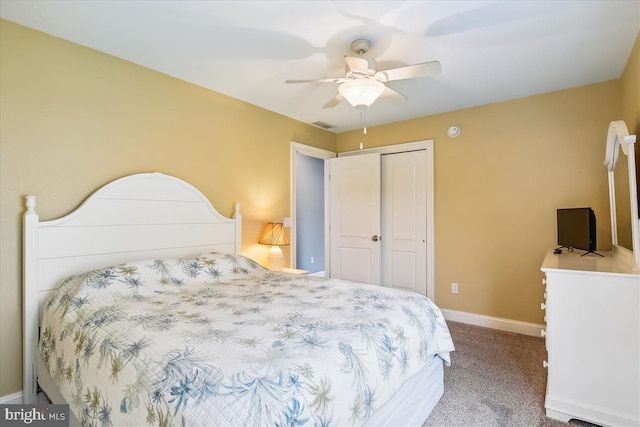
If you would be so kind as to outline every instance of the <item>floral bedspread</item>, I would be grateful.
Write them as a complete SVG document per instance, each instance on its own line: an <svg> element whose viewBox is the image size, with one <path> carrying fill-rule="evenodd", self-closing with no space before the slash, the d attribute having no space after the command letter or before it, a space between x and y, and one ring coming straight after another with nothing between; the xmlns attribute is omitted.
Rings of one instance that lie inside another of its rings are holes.
<svg viewBox="0 0 640 427"><path fill-rule="evenodd" d="M449 365L453 344L441 311L428 299L419 295L372 285L269 271L243 256L208 253L194 258L154 260L114 266L67 278L45 306L39 349L51 374L71 408L83 425L101 426L180 425L226 426L363 425L372 412L389 400L402 383L422 368L428 359L438 355Z"/></svg>

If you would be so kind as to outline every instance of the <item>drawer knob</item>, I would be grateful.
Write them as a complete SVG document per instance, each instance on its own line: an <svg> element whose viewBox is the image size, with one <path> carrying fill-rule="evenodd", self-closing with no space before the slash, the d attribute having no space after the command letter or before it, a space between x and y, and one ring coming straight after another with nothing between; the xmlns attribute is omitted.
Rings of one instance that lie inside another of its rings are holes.
<svg viewBox="0 0 640 427"><path fill-rule="evenodd" d="M545 285L547 284L547 282L546 278L543 278L542 280L542 284Z"/></svg>
<svg viewBox="0 0 640 427"><path fill-rule="evenodd" d="M546 310L546 305L545 303L541 303L541 310Z"/></svg>
<svg viewBox="0 0 640 427"><path fill-rule="evenodd" d="M546 360L542 362L543 367L546 368L548 367L548 363Z"/></svg>
<svg viewBox="0 0 640 427"><path fill-rule="evenodd" d="M545 329L541 329L541 336L544 337L546 336L546 331Z"/></svg>

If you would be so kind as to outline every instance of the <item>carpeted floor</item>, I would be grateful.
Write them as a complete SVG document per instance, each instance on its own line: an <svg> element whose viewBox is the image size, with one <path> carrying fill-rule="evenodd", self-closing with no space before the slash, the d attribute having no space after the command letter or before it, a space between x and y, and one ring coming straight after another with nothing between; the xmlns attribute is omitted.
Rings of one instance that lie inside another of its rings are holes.
<svg viewBox="0 0 640 427"><path fill-rule="evenodd" d="M546 371L541 362L547 358L543 339L448 321L456 349L452 354L452 365L445 368L444 378L445 390L444 395L422 427L559 427L564 426L579 427L592 427L592 424L575 420L565 423L545 417L544 402L546 383Z"/></svg>

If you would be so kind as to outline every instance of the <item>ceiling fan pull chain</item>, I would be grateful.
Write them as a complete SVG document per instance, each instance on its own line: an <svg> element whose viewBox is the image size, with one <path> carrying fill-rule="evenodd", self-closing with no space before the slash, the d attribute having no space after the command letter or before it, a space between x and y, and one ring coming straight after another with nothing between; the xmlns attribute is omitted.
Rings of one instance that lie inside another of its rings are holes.
<svg viewBox="0 0 640 427"><path fill-rule="evenodd" d="M361 110L361 123L363 126L363 132L365 136L367 134L366 119L365 115L366 109L362 109L364 110Z"/></svg>
<svg viewBox="0 0 640 427"><path fill-rule="evenodd" d="M363 126L363 133L366 137L367 131L367 129L365 119L365 113L366 109L364 109L360 111L361 115L361 123ZM363 148L363 142L360 142L360 150L364 149Z"/></svg>

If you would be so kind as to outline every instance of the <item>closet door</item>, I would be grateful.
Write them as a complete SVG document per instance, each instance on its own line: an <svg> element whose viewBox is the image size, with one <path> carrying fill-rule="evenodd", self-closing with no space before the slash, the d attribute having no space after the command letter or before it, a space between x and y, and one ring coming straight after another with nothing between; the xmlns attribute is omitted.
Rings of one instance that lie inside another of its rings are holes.
<svg viewBox="0 0 640 427"><path fill-rule="evenodd" d="M361 155L335 158L329 160L330 248L330 272L331 277L347 280L376 284L381 283L380 209L380 153L371 153Z"/></svg>
<svg viewBox="0 0 640 427"><path fill-rule="evenodd" d="M427 237L426 224L426 173L427 155L426 150L382 155L382 277L382 285L416 292L422 295L427 295L426 241Z"/></svg>

